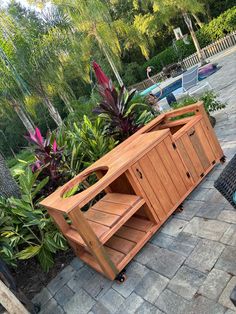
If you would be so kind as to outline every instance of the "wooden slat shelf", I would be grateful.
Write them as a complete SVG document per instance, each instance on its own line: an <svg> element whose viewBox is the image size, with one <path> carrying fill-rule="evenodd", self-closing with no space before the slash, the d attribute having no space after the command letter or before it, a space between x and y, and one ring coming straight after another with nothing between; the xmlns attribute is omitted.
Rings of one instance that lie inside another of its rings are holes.
<svg viewBox="0 0 236 314"><path fill-rule="evenodd" d="M108 193L100 200L91 207L84 215L100 242L104 243L119 229L121 225L125 224L126 222L145 202L140 196L116 193ZM77 230L73 226L65 233L66 237L73 241L82 246L86 246L85 242L79 234Z"/></svg>
<svg viewBox="0 0 236 314"><path fill-rule="evenodd" d="M157 229L160 226L146 219L139 216L133 216L108 240L104 246L105 250L112 261L119 271L123 269L125 264L135 255L134 252L141 248ZM79 258L89 264L98 271L102 272L101 268L96 262L92 255L86 250L81 254Z"/></svg>

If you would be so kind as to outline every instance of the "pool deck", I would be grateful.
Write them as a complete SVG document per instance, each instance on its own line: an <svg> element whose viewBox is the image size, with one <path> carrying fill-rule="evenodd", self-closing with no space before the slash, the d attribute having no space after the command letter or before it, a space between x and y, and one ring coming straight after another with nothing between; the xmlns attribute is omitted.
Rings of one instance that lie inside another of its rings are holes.
<svg viewBox="0 0 236 314"><path fill-rule="evenodd" d="M63 313L76 314L140 313L193 314L231 314L236 313L236 309L229 299L229 295L236 283L236 212L231 206L213 187L214 180L218 177L225 165L217 165L214 169L190 195L184 203L184 210L171 216L158 233L154 235L151 239L127 267L127 280L122 285L110 281L99 274L76 258L32 300L37 303L41 303L42 309L40 313L46 314L59 314ZM206 79L218 94L221 101L227 102L226 108L214 114L217 121L215 129L228 161L236 154L236 46L210 59L213 63L217 61L221 69Z"/></svg>

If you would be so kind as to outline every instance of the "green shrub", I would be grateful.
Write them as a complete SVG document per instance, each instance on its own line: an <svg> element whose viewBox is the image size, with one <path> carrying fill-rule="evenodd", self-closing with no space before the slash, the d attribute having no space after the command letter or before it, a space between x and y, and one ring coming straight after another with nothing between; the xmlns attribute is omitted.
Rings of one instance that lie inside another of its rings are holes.
<svg viewBox="0 0 236 314"><path fill-rule="evenodd" d="M201 36L208 38L211 42L223 37L227 34L235 30L236 28L236 6L226 11L213 20L208 24L204 25L202 29L198 32L201 33Z"/></svg>
<svg viewBox="0 0 236 314"><path fill-rule="evenodd" d="M131 63L123 65L122 78L124 82L125 85L129 86L134 84L142 79L142 75L140 75L140 69L141 71L140 65L136 62L131 62Z"/></svg>
<svg viewBox="0 0 236 314"><path fill-rule="evenodd" d="M16 265L17 260L24 260L29 259L35 256L37 257L43 269L47 272L53 264L53 254L60 250L64 250L67 248L66 241L55 226L45 209L44 209L38 205L38 194L48 181L47 177L39 183L37 183L37 178L40 172L33 174L32 172L28 167L24 173L19 178L19 184L21 191L21 199L17 199L12 197L7 199L0 198L0 257L10 264Z"/></svg>
<svg viewBox="0 0 236 314"><path fill-rule="evenodd" d="M207 91L202 95L198 97L187 96L187 97L182 100L172 104L173 109L178 109L192 104L197 102L198 101L203 101L205 109L208 114L211 112L219 110L225 108L225 104L217 100L217 95L215 92L211 91ZM190 113L191 114L187 114L177 117L177 119L193 115Z"/></svg>

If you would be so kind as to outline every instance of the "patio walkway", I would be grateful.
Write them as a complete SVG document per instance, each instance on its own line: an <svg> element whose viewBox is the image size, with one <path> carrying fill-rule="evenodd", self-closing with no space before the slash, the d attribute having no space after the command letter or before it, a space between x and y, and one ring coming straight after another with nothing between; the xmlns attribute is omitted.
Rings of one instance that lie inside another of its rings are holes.
<svg viewBox="0 0 236 314"><path fill-rule="evenodd" d="M59 314L63 313L74 314L92 313L96 314L117 313L130 313L205 314L236 313L236 309L229 299L229 295L236 282L236 212L213 187L214 180L218 177L224 166L218 165L214 169L188 198L184 203L184 208L183 212L173 215L127 267L127 281L120 285L106 279L84 264L76 258L55 278L33 300L42 304L42 313ZM215 89L219 91L219 98L228 103L227 108L216 113L217 124L215 129L228 161L236 152L236 47L212 59L223 67L207 79Z"/></svg>

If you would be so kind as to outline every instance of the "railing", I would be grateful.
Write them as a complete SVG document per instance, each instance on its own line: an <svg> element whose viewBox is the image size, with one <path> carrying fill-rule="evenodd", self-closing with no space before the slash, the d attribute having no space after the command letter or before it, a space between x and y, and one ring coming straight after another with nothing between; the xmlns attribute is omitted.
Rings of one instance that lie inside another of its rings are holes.
<svg viewBox="0 0 236 314"><path fill-rule="evenodd" d="M226 36L203 48L202 51L206 58L208 58L231 47L235 45L236 45L236 32L234 32ZM199 63L199 59L196 52L190 56L184 59L183 62L185 67L187 68Z"/></svg>
<svg viewBox="0 0 236 314"><path fill-rule="evenodd" d="M234 32L224 37L205 47L202 50L206 58L208 58L231 47L235 45L236 45L236 31L234 31ZM198 63L199 63L199 58L196 52L188 57L184 59L183 60L183 65L187 68L188 68ZM129 87L129 89L134 88L138 90L142 90L147 88L154 84L153 83L152 81L148 79L133 85ZM160 81L163 77L163 73L161 72L151 77L151 79L155 82L156 82Z"/></svg>

